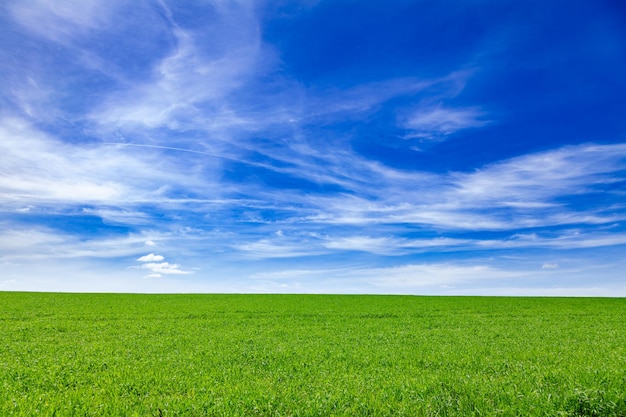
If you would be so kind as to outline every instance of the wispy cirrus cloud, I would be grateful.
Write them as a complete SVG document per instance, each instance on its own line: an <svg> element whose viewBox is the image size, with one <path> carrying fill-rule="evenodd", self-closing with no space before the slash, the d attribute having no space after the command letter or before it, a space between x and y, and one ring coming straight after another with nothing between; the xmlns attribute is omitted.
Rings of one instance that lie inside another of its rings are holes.
<svg viewBox="0 0 626 417"><path fill-rule="evenodd" d="M358 251L388 256L398 256L413 253L418 253L426 250L435 251L438 249L458 249L472 245L472 241L467 239L458 239L441 237L429 239L413 239L394 237L380 237L358 236L346 236L334 238L329 237L325 238L324 247L335 250Z"/></svg>
<svg viewBox="0 0 626 417"><path fill-rule="evenodd" d="M502 151L508 133L537 121L519 109L532 101L523 94L540 94L549 83L535 84L527 72L502 55L510 36L496 52L484 53L493 40L478 35L469 46L451 45L445 61L424 46L413 18L406 27L406 45L387 30L372 45L363 35L363 47L340 51L337 33L306 32L307 20L317 29L333 4L286 5L239 1L197 3L35 1L0 7L0 23L8 29L0 42L0 101L4 104L0 125L0 262L11 263L16 274L31 261L73 265L78 272L91 262L127 277L137 275L142 285L159 285L194 272L194 278L238 270L233 276L250 276L256 287L294 290L333 288L409 292L458 285L488 283L479 276L518 280L509 288L523 288L521 271L538 271L545 277L569 273L568 260L555 254L621 250L624 239L626 146L616 142L618 124L600 122L589 139L559 121L545 130L559 133L559 141L532 137ZM465 163L465 153L500 133L503 137L474 162ZM510 267L488 259L512 255L532 258L532 267ZM530 80L527 91L500 91L518 77ZM546 95L546 120L565 120L547 113L563 105ZM610 109L618 108L620 103L596 95L597 83L591 95ZM389 10L402 21L402 13L392 5ZM388 287L376 277L391 276ZM515 67L510 77L497 73ZM404 48L389 56L386 48ZM30 268L33 278L44 269ZM442 143L458 135L463 141ZM354 13L376 9L365 5Z"/></svg>
<svg viewBox="0 0 626 417"><path fill-rule="evenodd" d="M16 21L28 29L30 33L61 43L71 42L76 36L83 36L91 31L103 28L108 22L118 5L116 1L103 3L96 1L50 1L36 0L28 3L12 3L8 5L8 9Z"/></svg>
<svg viewBox="0 0 626 417"><path fill-rule="evenodd" d="M191 190L199 185L192 177L181 172L177 162L157 155L123 150L109 145L96 144L82 145L67 143L36 129L28 122L15 118L3 118L0 122L0 149L3 155L4 168L12 174L0 177L0 194L4 201L4 206L47 205L89 204L93 203L104 204L113 207L124 207L142 202L165 200L177 189ZM203 178L200 182L205 193L210 182Z"/></svg>
<svg viewBox="0 0 626 417"><path fill-rule="evenodd" d="M338 153L332 156L326 166L337 166L337 171L327 170L317 178L314 173L322 168L304 164L303 177L331 182L335 176L349 192L341 192L302 196L296 190L264 191L265 201L283 202L294 208L285 221L300 224L323 224L352 227L391 224L413 224L440 230L457 231L486 230L501 231L582 224L588 226L620 222L624 217L622 207L586 204L584 208L578 208L575 201L623 179L624 157L624 145L581 145L577 147L566 147L502 161L472 172L447 173L438 175L416 171L402 171L369 162L347 153ZM386 243L376 236L369 236L376 241L343 241L345 247L361 243L378 243L383 247ZM394 242L400 247L408 243L395 237ZM296 166L290 168L291 175L298 176L298 170ZM318 154L321 161L324 155Z"/></svg>
<svg viewBox="0 0 626 417"><path fill-rule="evenodd" d="M568 202L568 198L581 198L611 184L623 181L624 160L626 149L625 145L589 145L562 148L501 161L472 172L455 172L438 175L398 171L386 166L378 171L378 177L370 185L364 180L374 173L366 164L352 170L359 175L352 183L353 195L326 196L320 199L320 206L327 208L315 217L316 221L340 224L413 223L453 229L505 230L520 228L582 223L597 224L619 221L625 216L621 209L598 205L581 209ZM351 162L357 167L360 162L355 158Z"/></svg>
<svg viewBox="0 0 626 417"><path fill-rule="evenodd" d="M323 269L288 269L252 274L249 278L253 282L252 287L264 291L283 289L287 291L314 292L326 292L325 288L334 287L335 292L360 293L431 294L463 294L468 295L481 294L490 287L495 295L538 295L607 296L624 293L623 275L618 272L624 261L609 265L588 265L586 260L573 261L564 257L557 262L542 262L535 259L520 258L516 260L510 259L468 260L453 262L400 263L396 265L377 267L358 265L352 265L347 268ZM602 276L604 280L603 286L597 286L593 280L589 280L589 276Z"/></svg>
<svg viewBox="0 0 626 417"><path fill-rule="evenodd" d="M270 238L264 238L253 241L244 241L233 245L233 249L239 252L245 257L254 259L291 258L312 256L327 253L316 241L316 239L291 238L286 238L283 236L275 236Z"/></svg>
<svg viewBox="0 0 626 417"><path fill-rule="evenodd" d="M170 53L154 65L147 80L130 86L120 85L118 90L107 96L99 107L89 117L105 129L167 128L172 129L198 129L223 132L234 127L245 129L248 122L231 109L230 95L241 88L271 60L271 53L263 50L254 4L242 2L228 5L219 3L204 6L203 12L212 15L208 33L180 26L168 6L162 3L173 45ZM233 31L237 32L237 36L222 36Z"/></svg>
<svg viewBox="0 0 626 417"><path fill-rule="evenodd" d="M570 230L565 230L557 232L537 234L538 233L519 234L515 234L505 239L495 240L490 239L476 240L475 244L479 246L495 248L525 248L540 248L569 249L596 248L614 246L626 245L626 233L622 232L594 231L587 232L576 229Z"/></svg>
<svg viewBox="0 0 626 417"><path fill-rule="evenodd" d="M443 139L459 131L472 128L477 128L485 126L490 123L485 111L477 107L462 107L458 108L439 106L433 107L423 107L413 111L410 115L405 118L402 125L408 132L403 136L407 139L416 138L426 140L438 140Z"/></svg>
<svg viewBox="0 0 626 417"><path fill-rule="evenodd" d="M452 237L414 238L393 237L393 233L400 233L402 228L391 228L387 227L383 236L341 235L327 235L304 239L292 239L288 242L280 238L266 238L251 242L246 242L232 247L241 257L254 259L303 258L350 252L361 252L386 257L396 257L427 253L432 254L450 252L462 253L467 252L505 250L531 250L535 249L566 250L597 248L626 245L626 233L614 232L588 232L577 230L565 230L558 233L540 234L535 233L525 234L505 234L496 239L487 237L483 238L456 238Z"/></svg>
<svg viewBox="0 0 626 417"><path fill-rule="evenodd" d="M543 203L557 196L580 194L594 191L600 186L621 181L625 178L623 173L626 144L602 145L586 144L588 145L570 146L539 153L529 154L487 166L473 173L455 175L456 184L455 197L482 203L489 201L498 201L512 203Z"/></svg>
<svg viewBox="0 0 626 417"><path fill-rule="evenodd" d="M159 241L168 239L156 233L148 234L132 234L101 236L87 240L85 240L82 234L72 233L68 231L56 230L50 227L38 226L21 223L14 223L6 221L1 224L2 228L0 235L0 261L21 263L38 262L51 259L65 260L83 258L100 259L129 257L145 251L145 240Z"/></svg>
<svg viewBox="0 0 626 417"><path fill-rule="evenodd" d="M4 39L9 47L0 52L3 61L0 67L5 82L0 87L3 97L11 103L8 114L26 117L38 123L65 129L72 126L83 127L86 114L104 95L105 90L115 84L131 85L153 61L160 58L154 44L155 39L167 44L167 34L163 30L161 13L152 5L140 2L135 3L84 1L36 1L29 2L14 2L6 6L5 24L12 28ZM74 89L78 86L87 89L91 94L74 95ZM107 42L113 42L115 47L100 47ZM137 16L141 16L142 24L137 26Z"/></svg>

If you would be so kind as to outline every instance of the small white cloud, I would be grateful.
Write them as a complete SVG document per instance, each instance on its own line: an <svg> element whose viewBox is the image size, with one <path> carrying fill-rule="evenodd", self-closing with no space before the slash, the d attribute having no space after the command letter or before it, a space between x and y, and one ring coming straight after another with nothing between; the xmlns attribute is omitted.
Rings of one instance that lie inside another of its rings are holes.
<svg viewBox="0 0 626 417"><path fill-rule="evenodd" d="M160 255L155 255L153 252L149 254L136 259L138 260L136 261L143 262L159 262L164 260L164 257Z"/></svg>
<svg viewBox="0 0 626 417"><path fill-rule="evenodd" d="M153 273L154 274L149 274L144 276L145 279L154 279L161 278L162 276L161 274Z"/></svg>
<svg viewBox="0 0 626 417"><path fill-rule="evenodd" d="M156 246L156 243L154 241L150 240L146 241L145 244L146 246L150 246L151 247Z"/></svg>
<svg viewBox="0 0 626 417"><path fill-rule="evenodd" d="M555 263L544 263L541 268L544 269L555 269L559 268L559 265Z"/></svg>
<svg viewBox="0 0 626 417"><path fill-rule="evenodd" d="M179 264L171 264L168 262L154 263L156 262L149 262L151 263L146 263L141 266L141 268L148 269L153 273L149 275L159 275L163 274L167 275L176 274L189 274L192 272L181 270Z"/></svg>

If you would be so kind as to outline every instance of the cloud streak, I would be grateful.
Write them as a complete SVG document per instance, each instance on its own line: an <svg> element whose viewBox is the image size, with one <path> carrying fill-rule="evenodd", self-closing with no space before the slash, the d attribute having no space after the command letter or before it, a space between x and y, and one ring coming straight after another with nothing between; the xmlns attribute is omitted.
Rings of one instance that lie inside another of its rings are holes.
<svg viewBox="0 0 626 417"><path fill-rule="evenodd" d="M464 108L447 108L440 106L432 108L424 108L416 110L412 115L407 118L403 125L410 132L404 137L408 138L431 139L442 139L457 132L465 129L482 127L490 123L485 118L485 112L476 107Z"/></svg>

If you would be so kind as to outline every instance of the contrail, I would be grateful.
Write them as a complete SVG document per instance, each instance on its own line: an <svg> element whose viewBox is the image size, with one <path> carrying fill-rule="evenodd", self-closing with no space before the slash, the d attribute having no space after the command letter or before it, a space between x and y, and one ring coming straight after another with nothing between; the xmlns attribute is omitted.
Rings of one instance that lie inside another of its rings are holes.
<svg viewBox="0 0 626 417"><path fill-rule="evenodd" d="M170 150L205 155L217 158L229 160L249 165L261 167L269 169L274 169L273 167L268 165L254 162L247 161L240 159L223 155L202 151L195 150L184 148L165 146L160 145L140 144L131 143L115 142L104 142L104 144L109 145L113 145L133 147L153 148L156 149Z"/></svg>

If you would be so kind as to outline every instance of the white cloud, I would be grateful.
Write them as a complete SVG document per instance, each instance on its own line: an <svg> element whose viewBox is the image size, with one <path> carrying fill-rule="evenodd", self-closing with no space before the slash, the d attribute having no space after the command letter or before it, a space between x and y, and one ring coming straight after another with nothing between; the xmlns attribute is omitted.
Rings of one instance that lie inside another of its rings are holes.
<svg viewBox="0 0 626 417"><path fill-rule="evenodd" d="M590 145L570 146L539 153L530 154L493 164L469 174L454 174L456 185L453 195L466 203L470 200L481 204L486 201L495 201L509 205L513 202L530 204L553 203L545 200L558 196L568 194L582 194L595 185L606 184L620 180L624 175L620 171L624 169L626 152L626 144L604 145Z"/></svg>
<svg viewBox="0 0 626 417"><path fill-rule="evenodd" d="M151 216L146 213L137 210L119 209L88 208L87 208L83 208L83 212L86 214L96 216L101 218L108 224L135 225L143 225L152 224L154 220Z"/></svg>
<svg viewBox="0 0 626 417"><path fill-rule="evenodd" d="M296 240L284 241L280 240L276 241L268 239L261 239L256 241L233 245L234 249L241 252L247 257L256 259L279 258L287 258L307 256L323 253L328 251L321 251L318 245Z"/></svg>
<svg viewBox="0 0 626 417"><path fill-rule="evenodd" d="M422 108L417 110L404 121L403 126L411 132L405 138L413 138L434 139L447 136L464 129L481 127L486 125L490 122L485 119L486 113L477 107L459 108L447 108L440 106L432 108Z"/></svg>
<svg viewBox="0 0 626 417"><path fill-rule="evenodd" d="M350 250L362 251L380 254L394 254L403 245L396 239L383 237L379 238L373 238L366 236L352 236L329 240L323 244L329 249Z"/></svg>
<svg viewBox="0 0 626 417"><path fill-rule="evenodd" d="M39 249L42 250L47 247L52 247L66 243L67 237L61 234L53 233L51 230L30 228L31 229L19 228L10 229L11 225L5 223L4 226L8 228L0 232L0 251L5 259L12 254L18 254L24 252L30 252L33 256Z"/></svg>
<svg viewBox="0 0 626 417"><path fill-rule="evenodd" d="M383 103L392 99L403 96L413 96L420 94L442 96L454 96L464 88L472 71L455 71L443 76L424 79L406 77L362 84L343 89L332 89L320 90L310 89L306 90L306 110L303 116L304 120L319 120L319 118L340 118L344 120L350 117L362 117L364 112L374 110ZM440 109L439 115L434 114L438 108L427 107L411 114L406 121L409 125L414 118L418 124L427 124L430 128L435 124L438 131L444 123L443 119L447 117L449 125L454 123L459 124L465 118L465 124L469 123L469 113L474 112L477 117L480 112L477 108L459 109L455 117L454 110L448 110ZM434 113L427 123L427 113ZM449 112L446 117L445 112Z"/></svg>
<svg viewBox="0 0 626 417"><path fill-rule="evenodd" d="M129 89L120 90L108 96L101 107L90 116L105 129L144 127L152 128L163 127L184 129L201 126L207 130L222 129L229 126L245 127L248 122L229 110L228 94L241 87L251 77L271 61L270 56L263 50L253 5L246 2L228 5L214 4L212 21L207 24L203 34L181 27L170 18L170 29L175 42L173 51L154 66L151 79L143 83L135 84Z"/></svg>
<svg viewBox="0 0 626 417"><path fill-rule="evenodd" d="M454 251L509 249L550 248L561 250L593 248L626 245L626 233L614 232L591 232L569 231L565 230L559 233L531 234L517 234L497 239L483 238L465 238L465 239L441 237L429 239L412 239L392 237L379 237L375 238L364 236L325 237L321 238L323 247L331 250L368 252L379 255L390 256L398 256L413 253Z"/></svg>
<svg viewBox="0 0 626 417"><path fill-rule="evenodd" d="M117 1L104 2L93 0L64 0L60 1L54 0L33 0L28 2L13 2L9 4L9 9L15 20L27 28L30 32L55 41L64 43L78 35L83 35L88 31L103 27L110 17L117 6Z"/></svg>
<svg viewBox="0 0 626 417"><path fill-rule="evenodd" d="M146 235L140 234L132 234L121 236L102 236L86 240L81 236L44 227L28 226L3 222L0 226L0 261L36 262L55 259L88 258L111 258L131 256L135 256L145 249L144 243L147 236L157 239L166 239L167 237L150 234Z"/></svg>
<svg viewBox="0 0 626 417"><path fill-rule="evenodd" d="M437 248L456 248L471 245L473 241L466 239L437 238L429 239L412 239L388 237L380 237L374 238L367 236L347 236L349 237L329 238L325 239L324 246L329 249L362 251L382 255L391 256L395 256L427 250L437 250Z"/></svg>
<svg viewBox="0 0 626 417"><path fill-rule="evenodd" d="M403 266L356 269L349 274L376 286L400 289L405 288L436 287L471 283L494 280L504 280L522 276L519 272L496 269L486 265L467 265L439 264L408 264Z"/></svg>
<svg viewBox="0 0 626 417"><path fill-rule="evenodd" d="M161 255L155 255L153 252L135 259L139 262L143 262L140 268L148 270L152 272L144 277L147 278L159 278L163 275L183 275L193 273L190 271L181 270L181 265L177 264L172 264L168 262L162 262L165 258Z"/></svg>
<svg viewBox="0 0 626 417"><path fill-rule="evenodd" d="M559 268L559 265L556 263L544 263L541 268L544 269L555 269Z"/></svg>
<svg viewBox="0 0 626 417"><path fill-rule="evenodd" d="M412 95L423 91L435 85L440 85L449 82L448 77L425 80L410 78L401 78L360 85L344 90L307 91L306 111L303 116L306 119L317 120L321 118L341 118L361 116L363 112L369 111L386 101L399 96Z"/></svg>
<svg viewBox="0 0 626 417"><path fill-rule="evenodd" d="M213 167L203 161L203 169L207 176L201 179L188 173L195 168L193 163L168 159L154 153L138 152L133 149L100 144L76 145L62 142L56 138L35 129L26 121L15 118L2 118L0 122L0 152L3 156L3 170L7 175L0 176L0 206L12 206L16 209L37 204L59 206L74 204L89 204L108 205L116 208L84 209L116 221L146 223L146 214L122 207L145 202L156 204L160 201L172 202L166 195L169 190L185 190L192 193L201 189L205 193L211 189L211 172Z"/></svg>
<svg viewBox="0 0 626 417"><path fill-rule="evenodd" d="M336 173L353 194L338 194L321 197L307 197L306 203L315 208L315 214L307 214L307 220L312 222L351 225L367 225L397 223L412 223L448 229L471 230L510 230L523 228L573 224L599 224L622 221L625 216L619 207L591 206L581 209L567 203L566 197L582 198L586 193L624 179L626 145L580 145L527 155L491 164L472 172L455 172L437 175L414 171L401 171L379 165L369 164L348 154L336 153L337 162L331 159L330 166L350 167L351 179L340 170ZM287 195L291 201L303 201L296 195ZM312 166L309 172L316 172Z"/></svg>
<svg viewBox="0 0 626 417"><path fill-rule="evenodd" d="M486 263L426 263L418 264L410 263L393 266L368 267L353 265L335 269L289 269L280 271L255 273L250 278L272 284L283 283L289 285L298 285L301 292L328 292L328 288L332 288L334 292L359 293L429 294L465 294L477 287L490 288L495 285L504 286L512 286L522 283L537 272L500 267Z"/></svg>
<svg viewBox="0 0 626 417"><path fill-rule="evenodd" d="M156 262L164 260L164 257L160 255L156 255L152 253L150 253L150 254L142 256L143 257L137 258L137 261L142 262L152 262L156 261Z"/></svg>
<svg viewBox="0 0 626 417"><path fill-rule="evenodd" d="M165 275L169 275L173 274L177 275L186 274L190 274L190 271L186 271L179 269L182 267L178 264L171 264L168 262L148 262L141 265L141 268L146 269L152 272L152 276L154 277L154 274Z"/></svg>

